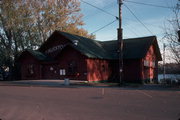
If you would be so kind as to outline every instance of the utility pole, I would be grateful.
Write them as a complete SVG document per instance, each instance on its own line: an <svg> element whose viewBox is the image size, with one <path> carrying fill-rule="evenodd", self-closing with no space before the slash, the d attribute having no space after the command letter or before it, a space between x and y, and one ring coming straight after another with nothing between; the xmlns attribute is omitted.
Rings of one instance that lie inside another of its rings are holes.
<svg viewBox="0 0 180 120"><path fill-rule="evenodd" d="M123 80L123 37L122 30L123 32L122 27L122 3L123 5L122 0L118 0L119 8L119 28L117 30L118 34L117 38L118 36L118 47L119 61L119 83L122 84Z"/></svg>

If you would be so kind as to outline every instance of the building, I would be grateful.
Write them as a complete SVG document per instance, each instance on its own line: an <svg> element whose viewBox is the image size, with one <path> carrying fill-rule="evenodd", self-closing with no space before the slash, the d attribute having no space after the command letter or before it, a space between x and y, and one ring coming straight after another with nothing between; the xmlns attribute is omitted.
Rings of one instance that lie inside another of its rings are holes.
<svg viewBox="0 0 180 120"><path fill-rule="evenodd" d="M118 54L117 50L118 42L117 40L109 41L98 41L75 35L70 34L65 32L55 31L41 46L38 50L26 50L22 52L17 61L20 65L21 79L25 80L30 79L63 79L68 78L74 80L80 80L92 82L97 81L107 80L116 81L118 76ZM146 37L129 39L124 39L124 52L123 56L124 60L124 68L123 75L124 81L129 82L137 82L141 83L147 81L152 81L157 79L158 65L158 61L162 60L161 56L157 41L155 36Z"/></svg>

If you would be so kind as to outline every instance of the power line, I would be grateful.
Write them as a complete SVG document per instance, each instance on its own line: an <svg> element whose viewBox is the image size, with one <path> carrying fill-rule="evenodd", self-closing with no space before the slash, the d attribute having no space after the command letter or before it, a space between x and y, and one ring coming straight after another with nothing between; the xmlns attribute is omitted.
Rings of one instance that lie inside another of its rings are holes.
<svg viewBox="0 0 180 120"><path fill-rule="evenodd" d="M99 31L112 24L117 21L117 19L113 21L100 28L90 34L93 34Z"/></svg>
<svg viewBox="0 0 180 120"><path fill-rule="evenodd" d="M100 9L104 9L114 7L114 2L109 2L111 3L107 5ZM86 18L91 17L98 14L96 13L91 13L87 15L84 15L83 19L88 19ZM114 14L113 18L115 16ZM92 6L91 5L91 7L92 7ZM108 13L108 15L109 15L109 14Z"/></svg>
<svg viewBox="0 0 180 120"><path fill-rule="evenodd" d="M85 1L81 0L82 2L97 9L103 12L116 18L116 19L120 19L119 18L111 13L104 10L96 6L89 3Z"/></svg>
<svg viewBox="0 0 180 120"><path fill-rule="evenodd" d="M128 2L138 4L149 6L156 7L169 9L173 9L173 7L170 7L158 5L147 3L138 2L127 0L123 0L126 2Z"/></svg>
<svg viewBox="0 0 180 120"><path fill-rule="evenodd" d="M129 7L125 4L124 4L126 8L130 11L133 16L144 26L147 30L148 31L153 35L153 34L142 21L135 15Z"/></svg>
<svg viewBox="0 0 180 120"><path fill-rule="evenodd" d="M149 25L150 25L157 28L162 29L162 27L158 26L153 23L154 24L150 23L144 22L144 24ZM134 20L129 18L123 17L123 19L127 19L126 20L134 22Z"/></svg>
<svg viewBox="0 0 180 120"><path fill-rule="evenodd" d="M131 29L130 28L128 25L125 25L128 30L132 32L132 33L138 37L140 35L136 35L138 34Z"/></svg>

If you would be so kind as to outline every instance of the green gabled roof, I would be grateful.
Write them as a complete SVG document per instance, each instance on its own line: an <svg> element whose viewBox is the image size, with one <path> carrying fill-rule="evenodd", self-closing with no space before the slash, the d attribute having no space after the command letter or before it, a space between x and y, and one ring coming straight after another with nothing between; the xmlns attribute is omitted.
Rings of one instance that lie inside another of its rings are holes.
<svg viewBox="0 0 180 120"><path fill-rule="evenodd" d="M160 51L157 41L156 36L149 36L149 37L133 38L129 39L125 39L124 42L124 49L123 47L124 52L123 57L124 55L124 59L133 59L144 58L146 55L151 45L154 45L155 53L158 61L159 59L159 61L162 60Z"/></svg>
<svg viewBox="0 0 180 120"><path fill-rule="evenodd" d="M132 59L141 58L145 57L146 54L149 49L150 45L153 43L156 38L155 36L151 36L149 37L135 38L129 39L125 39L124 42L124 58L127 59L134 58Z"/></svg>
<svg viewBox="0 0 180 120"><path fill-rule="evenodd" d="M110 41L99 41L99 42L103 47L109 54L113 59L118 59L118 52L117 54L118 50L118 41L117 40L114 40Z"/></svg>
<svg viewBox="0 0 180 120"><path fill-rule="evenodd" d="M102 43L101 45L98 41L83 37L82 36L74 35L67 33L58 31L61 35L65 36L65 37L73 42L74 40L78 40L78 45L76 46L77 45L72 46L83 54L90 58L94 58L107 59L114 59L110 54L110 53L105 50L102 45Z"/></svg>
<svg viewBox="0 0 180 120"><path fill-rule="evenodd" d="M51 61L53 59L40 52L36 50L28 50L30 49L26 50L23 52L28 52L34 57L38 60L41 61Z"/></svg>
<svg viewBox="0 0 180 120"><path fill-rule="evenodd" d="M150 45L154 44L155 48L155 52L157 56L158 60L162 60L159 48L157 42L156 37L154 36L151 36L147 37L136 38L124 39L123 42L124 43L123 50L123 58L126 59L137 59L142 58L146 56L147 52L149 49ZM117 49L118 47L118 41L116 40L112 40L114 41L107 41L101 42L101 43L107 51L113 52L117 59L118 59Z"/></svg>
<svg viewBox="0 0 180 120"><path fill-rule="evenodd" d="M45 48L51 40L55 40L54 39L58 34L62 36L71 41L71 46L80 52L84 55L90 58L107 59L118 59L118 42L117 40L107 41L100 41L94 40L84 37L64 32L59 31L55 31L48 39L39 49L40 51ZM154 36L148 36L150 37L133 38L129 39L125 39L123 40L124 44L123 51L123 58L126 59L137 59L145 57L146 54L152 44L155 46L155 51L156 55L158 58L158 60L162 60L156 37ZM74 40L78 40L78 44L76 45L73 44Z"/></svg>
<svg viewBox="0 0 180 120"><path fill-rule="evenodd" d="M84 55L90 58L107 59L111 60L115 60L118 59L118 42L117 40L107 41L100 41L94 40L80 36L71 34L69 33L57 31L55 31L50 37L54 35L53 39L52 40L56 37L57 34L59 34L63 36L67 39L71 41L72 43L70 46L82 53ZM153 44L155 49L155 53L159 61L162 60L156 37L154 36L150 36L148 37L134 38L128 39L124 39L123 41L124 45L123 50L123 58L126 59L138 59L143 58L145 57L150 46ZM41 47L39 50L40 51L27 50L22 53L27 52L28 52L38 60L43 61L49 61L54 60L50 57L49 57L41 52L40 52L42 48L42 47L46 46L51 39L48 39ZM77 45L75 45L73 44L74 40L76 40L78 41Z"/></svg>
<svg viewBox="0 0 180 120"><path fill-rule="evenodd" d="M78 40L78 45L74 47L82 53L88 57L92 58L109 59L118 59L118 52L117 54L118 46L118 42L117 40L107 41L98 41L87 38L80 36L58 31L59 33L67 38L73 42L73 40ZM158 60L162 60L156 37L157 36L147 36L149 37L132 38L123 40L124 44L123 49L123 58L126 59L137 59L145 57L149 48L153 43L155 47L155 52L157 56Z"/></svg>

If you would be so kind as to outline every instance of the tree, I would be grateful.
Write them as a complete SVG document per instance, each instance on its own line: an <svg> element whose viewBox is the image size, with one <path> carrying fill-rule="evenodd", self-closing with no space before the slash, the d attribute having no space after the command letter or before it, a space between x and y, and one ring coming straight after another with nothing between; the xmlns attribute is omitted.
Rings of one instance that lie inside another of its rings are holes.
<svg viewBox="0 0 180 120"><path fill-rule="evenodd" d="M165 73L168 74L179 74L180 72L180 66L175 63L166 63L165 65L161 64L159 62L158 67L158 74L163 74L164 72L164 66L165 66Z"/></svg>
<svg viewBox="0 0 180 120"><path fill-rule="evenodd" d="M165 36L164 36L167 40L168 44L167 48L168 47L171 53L171 59L173 59L179 66L180 64L180 42L178 42L179 37L178 36L178 30L180 30L180 0L177 3L176 7L173 10L174 16L170 19L168 21L169 24L167 25L165 25Z"/></svg>
<svg viewBox="0 0 180 120"><path fill-rule="evenodd" d="M80 35L91 38L93 38L96 36L89 35L87 31L79 27L84 25L83 21L81 20L82 16L80 12L80 2L77 0L37 0L39 1L33 0L1 0L0 3L0 55L1 59L0 62L0 66L7 66L12 68L15 60L19 52L25 49L37 49L50 35L53 31L58 30L68 32L75 34Z"/></svg>

